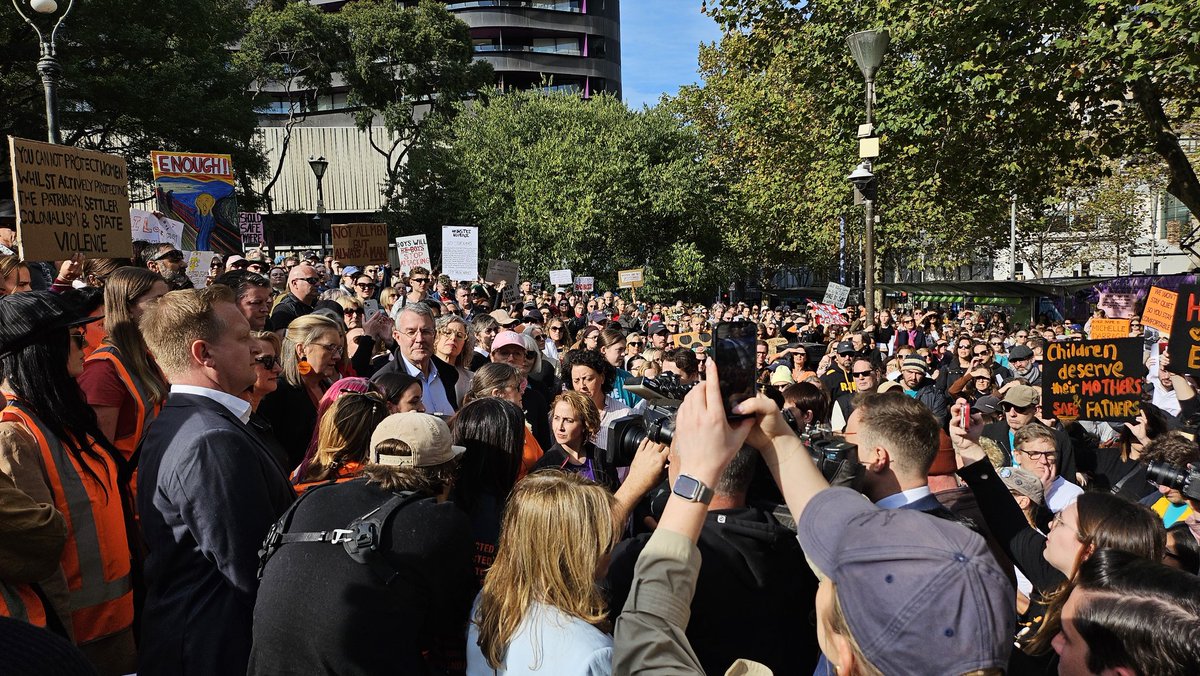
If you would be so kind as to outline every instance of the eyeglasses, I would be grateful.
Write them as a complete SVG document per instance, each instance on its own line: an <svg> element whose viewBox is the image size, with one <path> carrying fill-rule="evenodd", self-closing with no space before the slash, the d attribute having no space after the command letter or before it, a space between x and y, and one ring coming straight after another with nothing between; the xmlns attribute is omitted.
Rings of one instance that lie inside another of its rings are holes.
<svg viewBox="0 0 1200 676"><path fill-rule="evenodd" d="M1063 512L1059 511L1050 522L1051 528L1064 527L1071 531L1080 541L1084 541L1088 538L1084 534L1066 524L1065 520L1063 518Z"/></svg>
<svg viewBox="0 0 1200 676"><path fill-rule="evenodd" d="M643 346L645 342L641 341L629 341L631 342L627 342L627 346L637 347L639 348Z"/></svg>
<svg viewBox="0 0 1200 676"><path fill-rule="evenodd" d="M320 346L326 350L331 352L336 355L340 355L344 353L344 347L340 345L332 344L318 343L314 342L309 344L311 345Z"/></svg>
<svg viewBox="0 0 1200 676"><path fill-rule="evenodd" d="M414 284L419 283L428 283L429 279L428 277L417 278L413 277L409 281Z"/></svg>
<svg viewBox="0 0 1200 676"><path fill-rule="evenodd" d="M1028 451L1021 449L1017 449L1017 451L1031 458L1036 459L1044 457L1050 460L1057 458L1057 451L1037 452L1039 451Z"/></svg>
<svg viewBox="0 0 1200 676"><path fill-rule="evenodd" d="M445 337L451 337L460 340L464 340L467 338L467 334L463 331L459 331L448 328L444 328L438 331L439 334Z"/></svg>
<svg viewBox="0 0 1200 676"><path fill-rule="evenodd" d="M362 316L365 314L363 309L350 308L346 308L342 311L344 315L349 315Z"/></svg>
<svg viewBox="0 0 1200 676"><path fill-rule="evenodd" d="M265 369L270 370L274 368L276 364L281 363L276 355L262 355L257 358L254 361L259 364Z"/></svg>
<svg viewBox="0 0 1200 676"><path fill-rule="evenodd" d="M550 326L549 328L548 326L548 331L555 332L562 332L564 327L560 326Z"/></svg>
<svg viewBox="0 0 1200 676"><path fill-rule="evenodd" d="M377 286L373 283L359 283L355 285L360 289L367 290L373 290Z"/></svg>
<svg viewBox="0 0 1200 676"><path fill-rule="evenodd" d="M980 357L986 357L990 355L991 355L990 349L989 351L981 351L983 352L977 351L973 352L973 356Z"/></svg>
<svg viewBox="0 0 1200 676"><path fill-rule="evenodd" d="M433 338L435 331L431 329L421 329L411 328L398 332L411 340L416 338L418 334L427 339Z"/></svg>
<svg viewBox="0 0 1200 676"><path fill-rule="evenodd" d="M76 345L78 349L82 350L87 345L85 332L79 331L71 331L69 335Z"/></svg>
<svg viewBox="0 0 1200 676"><path fill-rule="evenodd" d="M868 377L873 373L870 369L865 371L856 371L852 372L852 375L857 378Z"/></svg>
<svg viewBox="0 0 1200 676"><path fill-rule="evenodd" d="M184 256L182 252L178 250L170 250L151 259L151 260L156 262L165 260L180 261L184 261Z"/></svg>
<svg viewBox="0 0 1200 676"><path fill-rule="evenodd" d="M966 349L967 350L971 349L971 345L969 344L959 344L961 345L957 345L957 349L962 350Z"/></svg>
<svg viewBox="0 0 1200 676"><path fill-rule="evenodd" d="M296 281L303 281L311 285L317 285L321 282L320 278L314 277L306 277L304 278L297 278Z"/></svg>
<svg viewBox="0 0 1200 676"><path fill-rule="evenodd" d="M1023 414L1029 411L1034 405L1018 406L1011 403L1005 402L1001 404L1004 411L1016 411Z"/></svg>
<svg viewBox="0 0 1200 676"><path fill-rule="evenodd" d="M1001 347L1003 346L1003 342L999 341L996 341L988 343L992 346L997 347Z"/></svg>

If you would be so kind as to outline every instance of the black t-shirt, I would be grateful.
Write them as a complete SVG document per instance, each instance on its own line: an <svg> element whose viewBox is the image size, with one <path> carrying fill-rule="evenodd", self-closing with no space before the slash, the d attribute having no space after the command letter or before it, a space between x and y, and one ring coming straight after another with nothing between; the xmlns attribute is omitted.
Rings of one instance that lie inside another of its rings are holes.
<svg viewBox="0 0 1200 676"><path fill-rule="evenodd" d="M286 329L294 319L312 313L314 308L302 302L289 292L286 297L277 304L270 317L268 327L272 330L277 331Z"/></svg>
<svg viewBox="0 0 1200 676"><path fill-rule="evenodd" d="M426 498L399 508L385 525L379 548L388 564L400 575L387 587L370 567L351 558L340 543L294 543L281 545L267 564L258 593L253 626L254 641L248 674L314 673L367 674L393 673L424 674L431 671L421 651L465 650L465 628L476 587L471 565L473 542L468 517L452 504ZM288 532L298 533L339 529L388 501L393 495L362 478L354 481L311 489L294 513Z"/></svg>

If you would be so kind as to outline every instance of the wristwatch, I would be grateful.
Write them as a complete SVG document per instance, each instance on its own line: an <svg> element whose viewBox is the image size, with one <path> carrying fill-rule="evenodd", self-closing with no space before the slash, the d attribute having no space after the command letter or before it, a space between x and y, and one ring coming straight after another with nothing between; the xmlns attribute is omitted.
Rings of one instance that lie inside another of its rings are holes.
<svg viewBox="0 0 1200 676"><path fill-rule="evenodd" d="M675 495L692 502L697 502L706 505L710 503L714 495L714 491L699 480L687 474L681 474L675 482L672 491Z"/></svg>

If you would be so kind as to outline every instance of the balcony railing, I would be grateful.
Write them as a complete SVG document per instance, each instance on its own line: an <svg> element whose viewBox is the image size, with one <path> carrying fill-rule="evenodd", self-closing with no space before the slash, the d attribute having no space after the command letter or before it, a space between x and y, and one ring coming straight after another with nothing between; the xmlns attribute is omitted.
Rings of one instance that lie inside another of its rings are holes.
<svg viewBox="0 0 1200 676"><path fill-rule="evenodd" d="M451 10L478 8L522 8L579 13L583 13L584 0L465 0L457 2L449 2L446 7Z"/></svg>

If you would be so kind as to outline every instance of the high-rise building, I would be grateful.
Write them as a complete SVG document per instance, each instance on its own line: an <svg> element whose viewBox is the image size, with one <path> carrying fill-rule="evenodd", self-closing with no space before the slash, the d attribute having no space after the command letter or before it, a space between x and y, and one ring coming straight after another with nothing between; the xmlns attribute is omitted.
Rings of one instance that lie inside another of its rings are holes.
<svg viewBox="0 0 1200 676"><path fill-rule="evenodd" d="M621 95L620 0L446 0L447 8L470 27L476 58L489 62L495 70L497 86L506 89L540 88L576 92L585 99L602 92ZM261 140L272 167L284 145L284 122L291 106L307 105L306 118L292 129L282 171L272 191L275 212L311 212L316 206L316 182L306 162L309 155L325 156L330 163L323 184L325 209L333 222L349 222L376 212L381 206L380 183L385 175L383 158L372 149L365 135L355 128L344 88L338 88L336 76L333 90L301 105L282 93L261 110ZM338 11L348 0L307 0L327 11ZM413 6L417 0L397 0Z"/></svg>

